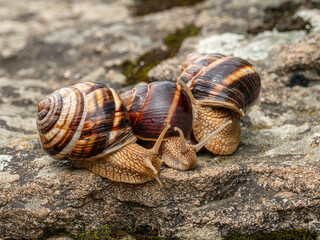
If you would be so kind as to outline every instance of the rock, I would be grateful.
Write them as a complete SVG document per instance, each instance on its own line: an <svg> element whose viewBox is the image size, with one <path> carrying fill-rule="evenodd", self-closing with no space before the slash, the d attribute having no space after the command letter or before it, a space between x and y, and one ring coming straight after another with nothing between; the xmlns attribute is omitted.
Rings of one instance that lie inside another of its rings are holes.
<svg viewBox="0 0 320 240"><path fill-rule="evenodd" d="M195 45L195 50L199 52L210 53L218 53L226 55L232 55L250 60L256 61L260 61L265 60L268 56L269 52L276 46L286 43L291 42L297 42L301 40L305 35L305 31L293 31L282 33L284 32L270 31L265 31L248 40L246 40L244 35L231 33L226 33L217 35L213 35L209 37L200 40L196 46Z"/></svg>
<svg viewBox="0 0 320 240"><path fill-rule="evenodd" d="M278 51L278 48L291 42L298 42L306 35L305 31L278 32L276 31L265 31L252 38L246 38L245 35L232 33L214 34L205 38L201 37L195 37L192 41L188 41L181 47L181 52L186 54L195 51L203 53L215 53L227 55L231 55L246 59L255 62L263 62L263 65L267 65L273 63L273 54ZM178 72L173 70L181 68L181 64L185 56L178 55L177 57L164 61L156 67L151 70L148 75L150 79L171 80L175 80ZM318 53L314 52L315 56Z"/></svg>
<svg viewBox="0 0 320 240"><path fill-rule="evenodd" d="M221 239L221 238L220 234L217 228L213 226L211 226L207 225L201 228L190 228L183 231L183 230L178 233L177 236L178 239L185 240L191 239L197 236L197 239L202 240L209 240L207 239L217 240Z"/></svg>
<svg viewBox="0 0 320 240"><path fill-rule="evenodd" d="M320 16L320 10L316 9L304 9L302 10L297 12L296 15L298 17L300 17L307 21L311 23L312 29L311 27L311 31L318 31L320 28L320 19L319 14Z"/></svg>
<svg viewBox="0 0 320 240"><path fill-rule="evenodd" d="M121 72L113 70L109 70L107 73L104 67L99 67L85 76L83 76L80 80L79 78L79 82L84 82L89 81L94 82L98 82L106 84L112 87L113 88L118 89L122 87L126 82L125 83L126 78L125 77Z"/></svg>
<svg viewBox="0 0 320 240"><path fill-rule="evenodd" d="M319 75L320 67L320 63L318 50L320 45L320 31L316 31L310 34L302 41L298 43L293 43L282 47L281 52L275 61L273 71L281 75L287 75L290 77L295 74L302 74L312 81L313 80L317 81L320 80Z"/></svg>
<svg viewBox="0 0 320 240"><path fill-rule="evenodd" d="M254 36L243 34L254 23L261 24L263 8L285 1L259 1L255 0L209 1L189 7L179 7L139 17L131 17L128 5L132 5L132 1L85 1L78 3L55 1L46 2L33 0L27 5L14 1L8 2L0 13L0 18L4 24L0 36L0 137L0 239L34 239L46 237L56 238L83 233L107 225L123 231L127 228L138 229L146 236L186 239L220 239L231 233L250 234L296 228L306 228L320 232L319 216L320 212L320 98L319 56L320 32L318 26L319 11L302 4L296 15L310 22L313 28L309 31L292 31L288 32L266 31ZM257 68L262 78L262 92L259 100L241 120L242 140L238 149L232 156L214 156L203 149L199 154L199 163L194 170L181 172L162 166L159 177L163 183L163 188L155 181L140 185L117 183L102 178L86 170L72 168L68 161L59 161L46 156L39 144L35 122L38 102L53 90L82 81L95 81L109 84L121 92L132 87L125 86L125 78L117 66L128 60L134 61L147 52L162 47L165 36L191 23L203 28L198 36L186 39L175 57L165 60L149 72L149 78L156 80L168 80L175 81L184 57L192 51L201 51L231 54L250 60ZM135 239L134 232L128 232L127 238Z"/></svg>
<svg viewBox="0 0 320 240"><path fill-rule="evenodd" d="M183 62L184 58L185 57L175 57L170 59L169 59L159 64L155 67L149 71L148 75L149 79L152 79L166 81L176 81L177 75L178 77L178 71L176 70L181 68L181 63Z"/></svg>

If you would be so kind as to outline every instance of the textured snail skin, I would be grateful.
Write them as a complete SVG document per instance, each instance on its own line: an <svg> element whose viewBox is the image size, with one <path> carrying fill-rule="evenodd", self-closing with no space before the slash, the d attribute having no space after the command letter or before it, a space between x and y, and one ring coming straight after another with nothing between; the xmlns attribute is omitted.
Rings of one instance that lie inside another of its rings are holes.
<svg viewBox="0 0 320 240"><path fill-rule="evenodd" d="M209 142L205 146L209 151L216 155L226 155L231 154L235 152L241 140L241 128L236 115L231 110L222 108L214 109L211 107L207 107L199 105L196 106L197 116L194 120L193 131L196 140L200 142L206 138L209 134L217 129L229 120L233 122L222 130L217 135L213 136Z"/></svg>
<svg viewBox="0 0 320 240"><path fill-rule="evenodd" d="M38 104L37 124L39 135L41 145L47 154L56 159L67 159L76 167L84 167L98 174L103 177L116 181L131 183L143 183L156 178L161 166L161 160L151 151L143 148L135 143L136 137L133 135L128 116L128 113L119 96L112 88L102 84L89 82L74 85L70 87L60 89L49 95L42 101Z"/></svg>
<svg viewBox="0 0 320 240"><path fill-rule="evenodd" d="M79 168L86 168L99 175L117 182L121 182L138 184L147 182L153 180L155 176L159 171L161 166L161 162L158 157L152 154L152 152L144 148L139 145L134 143L126 146L111 154L106 157L94 160L94 161L85 160L81 161L72 161L73 166ZM144 164L144 160L149 158L152 164L157 171L155 174L149 167ZM139 160L132 160L137 159Z"/></svg>
<svg viewBox="0 0 320 240"><path fill-rule="evenodd" d="M235 152L241 140L241 129L238 120L254 103L257 100L261 90L261 84L260 77L256 69L248 62L240 58L215 54L191 53L186 58L180 71L179 79L187 85L195 99L193 103L194 116L192 129L194 136L197 141L201 141L213 131L229 120L232 120L232 124L228 126L210 140L205 146L212 153L218 155L227 155Z"/></svg>
<svg viewBox="0 0 320 240"><path fill-rule="evenodd" d="M164 127L168 124L172 125L168 130L161 148L161 159L170 167L179 170L186 170L194 168L197 162L196 152L193 146L186 141L185 142L187 151L181 153L181 146L179 134L173 127L177 127L181 129L186 139L190 138L192 127L192 106L188 96L179 84L167 81L159 81L145 85L139 86L120 95L121 99L128 110L131 123L134 134L142 140L155 141Z"/></svg>
<svg viewBox="0 0 320 240"><path fill-rule="evenodd" d="M182 171L186 171L194 168L197 164L198 160L194 146L190 145L186 140L186 145L187 151L183 153L181 153L180 148L181 150L181 145L179 137L174 136L176 137L172 137L166 141L163 142L161 148L161 159L165 162L168 167L178 170Z"/></svg>

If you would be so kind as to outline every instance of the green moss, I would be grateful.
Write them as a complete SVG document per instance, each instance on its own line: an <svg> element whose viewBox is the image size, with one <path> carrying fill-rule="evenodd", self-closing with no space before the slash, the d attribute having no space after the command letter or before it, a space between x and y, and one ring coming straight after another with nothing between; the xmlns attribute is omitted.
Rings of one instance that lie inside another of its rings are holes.
<svg viewBox="0 0 320 240"><path fill-rule="evenodd" d="M104 239L105 240L109 240L113 239L111 236L111 234L112 228L108 226L110 225L106 225L96 230L95 229L91 229L91 230L84 233L82 233L76 236L74 236L74 239L83 240L100 240Z"/></svg>
<svg viewBox="0 0 320 240"><path fill-rule="evenodd" d="M257 233L252 235L244 236L237 233L230 234L223 238L223 240L271 240L269 239L276 240L313 240L317 239L318 234L314 231L309 230L305 229L292 229L288 230L283 230L278 232L264 233Z"/></svg>
<svg viewBox="0 0 320 240"><path fill-rule="evenodd" d="M273 126L262 124L257 124L259 125L254 125L250 127L251 130L255 132L258 131L266 129L271 129L272 127Z"/></svg>
<svg viewBox="0 0 320 240"><path fill-rule="evenodd" d="M132 10L133 15L138 16L145 15L154 12L162 11L177 6L188 6L203 2L203 0L163 0L159 1L151 0L135 0L135 3L131 10Z"/></svg>
<svg viewBox="0 0 320 240"><path fill-rule="evenodd" d="M189 25L182 29L181 29L172 34L169 34L164 40L164 42L166 45L170 50L170 57L171 57L175 56L181 45L184 39L188 38L188 37L197 35L200 32L201 28L199 28L193 25Z"/></svg>
<svg viewBox="0 0 320 240"><path fill-rule="evenodd" d="M82 233L76 236L72 236L73 239L82 240L122 240L126 239L147 240L166 240L160 236L157 235L159 235L158 231L151 228L147 226L138 228L134 228L134 227L128 225L124 226L120 229L115 227L116 226L106 224L102 227L97 229L91 229L91 230L84 233Z"/></svg>
<svg viewBox="0 0 320 240"><path fill-rule="evenodd" d="M131 85L140 82L144 81L147 82L148 80L148 72L163 60L167 58L168 58L170 53L168 51L164 51L160 49L155 49L152 51L148 52L143 55L134 63L130 61L125 61L120 67L120 68L122 72L126 77L126 81L127 85Z"/></svg>
<svg viewBox="0 0 320 240"><path fill-rule="evenodd" d="M175 56L179 49L184 39L188 37L194 36L198 34L201 29L193 25L189 25L184 28L176 31L176 32L168 35L164 40L164 44L166 45L166 49L158 48L146 53L139 58L136 62L126 61L120 66L120 70L126 77L126 81L127 85L135 84L143 81L148 82L148 72L162 61L168 58Z"/></svg>
<svg viewBox="0 0 320 240"><path fill-rule="evenodd" d="M314 107L308 107L310 108L300 109L293 109L293 112L297 115L299 116L314 117L319 115L319 111Z"/></svg>

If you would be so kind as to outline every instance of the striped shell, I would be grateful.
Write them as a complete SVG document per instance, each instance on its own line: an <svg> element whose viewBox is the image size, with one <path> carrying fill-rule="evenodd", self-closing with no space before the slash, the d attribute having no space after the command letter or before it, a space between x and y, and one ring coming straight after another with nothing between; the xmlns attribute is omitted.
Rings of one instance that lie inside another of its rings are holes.
<svg viewBox="0 0 320 240"><path fill-rule="evenodd" d="M245 111L251 106L252 106L259 96L261 88L261 83L259 75L256 69L247 61L237 57L227 56L216 54L191 53L186 58L180 71L180 79L185 82L192 92L195 98L209 105L221 107L225 107L237 112L242 116Z"/></svg>
<svg viewBox="0 0 320 240"><path fill-rule="evenodd" d="M102 157L136 140L132 132L127 112L118 94L111 88L105 85L90 82L87 82L60 89L47 96L38 106L37 123L42 147L52 157L58 159L83 160L93 159Z"/></svg>
<svg viewBox="0 0 320 240"><path fill-rule="evenodd" d="M189 97L179 84L168 81L159 81L145 85L139 86L120 95L125 105L129 112L130 119L134 134L139 138L146 140L155 140L168 123L172 127L167 131L166 138L173 136L177 136L178 134L174 129L174 127L179 127L183 132L186 138L190 138L192 126L192 106Z"/></svg>

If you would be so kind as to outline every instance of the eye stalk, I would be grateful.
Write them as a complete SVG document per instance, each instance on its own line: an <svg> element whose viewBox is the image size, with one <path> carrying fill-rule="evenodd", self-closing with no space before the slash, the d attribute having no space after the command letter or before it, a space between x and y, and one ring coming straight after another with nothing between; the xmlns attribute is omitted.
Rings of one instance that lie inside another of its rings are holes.
<svg viewBox="0 0 320 240"><path fill-rule="evenodd" d="M181 151L180 149L181 154L183 154L187 152L188 150L186 144L185 138L183 132L180 128L176 127L175 126L174 130L179 132L180 138Z"/></svg>
<svg viewBox="0 0 320 240"><path fill-rule="evenodd" d="M193 145L195 152L197 152L202 149L212 137L216 135L226 127L231 124L233 123L231 122L233 121L229 120L217 129L214 131L203 140L202 141L195 145ZM181 154L185 154L188 150L184 136L184 135L181 129L177 127L175 127L174 130L179 132L180 138L180 142L181 148L180 150Z"/></svg>
<svg viewBox="0 0 320 240"><path fill-rule="evenodd" d="M214 131L203 140L197 144L195 145L194 146L195 151L197 152L209 142L212 137L216 135L229 125L233 123L231 122L233 121L229 120L217 129Z"/></svg>
<svg viewBox="0 0 320 240"><path fill-rule="evenodd" d="M164 137L167 131L171 126L172 125L168 124L167 125L163 130L159 136L153 147L151 151L154 155L157 155L159 152L160 147Z"/></svg>
<svg viewBox="0 0 320 240"><path fill-rule="evenodd" d="M228 120L228 122L219 127L218 129L212 132L209 136L199 143L195 145L191 145L185 140L183 132L180 128L176 127L173 129L179 132L179 139L175 138L173 138L169 143L164 141L163 146L164 148L162 152L162 158L166 165L170 167L175 169L184 171L186 170L193 169L198 161L196 154L203 147L209 142L211 138L215 136L233 122ZM178 141L173 140L175 139ZM179 147L180 144L180 149Z"/></svg>

